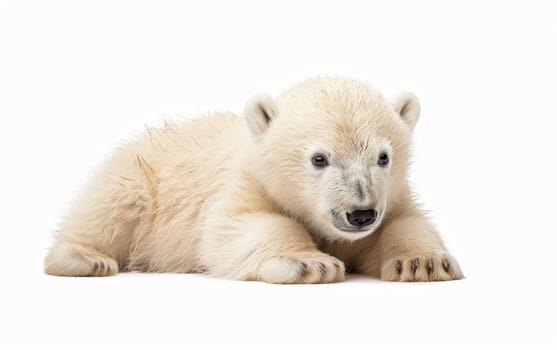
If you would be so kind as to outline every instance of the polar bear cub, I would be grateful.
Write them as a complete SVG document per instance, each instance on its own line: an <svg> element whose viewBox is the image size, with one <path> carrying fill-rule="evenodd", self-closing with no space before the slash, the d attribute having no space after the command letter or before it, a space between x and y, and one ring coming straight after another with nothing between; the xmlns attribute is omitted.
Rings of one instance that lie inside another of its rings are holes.
<svg viewBox="0 0 557 350"><path fill-rule="evenodd" d="M390 102L365 83L341 78L320 77L304 81L290 88L276 98L265 95L253 97L246 105L243 116L226 113L214 113L195 119L167 123L160 129L148 128L143 136L118 149L92 179L63 222L45 262L45 273L66 276L109 276L121 271L200 273L232 279L263 281L273 283L324 283L344 280L346 269L392 281L437 281L463 278L458 263L446 250L437 232L414 201L407 179L411 133L419 117L420 105L412 93L403 93Z"/></svg>

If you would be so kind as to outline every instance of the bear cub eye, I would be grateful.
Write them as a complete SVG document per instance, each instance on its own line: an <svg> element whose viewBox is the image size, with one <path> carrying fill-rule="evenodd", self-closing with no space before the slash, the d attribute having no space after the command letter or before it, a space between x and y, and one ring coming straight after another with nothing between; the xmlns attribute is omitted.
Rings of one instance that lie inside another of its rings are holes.
<svg viewBox="0 0 557 350"><path fill-rule="evenodd" d="M379 156L378 161L378 165L385 167L389 162L389 157L386 152L382 152Z"/></svg>
<svg viewBox="0 0 557 350"><path fill-rule="evenodd" d="M315 167L320 168L322 168L328 165L328 162L326 157L324 156L326 155L320 154L319 153L312 156L312 163Z"/></svg>

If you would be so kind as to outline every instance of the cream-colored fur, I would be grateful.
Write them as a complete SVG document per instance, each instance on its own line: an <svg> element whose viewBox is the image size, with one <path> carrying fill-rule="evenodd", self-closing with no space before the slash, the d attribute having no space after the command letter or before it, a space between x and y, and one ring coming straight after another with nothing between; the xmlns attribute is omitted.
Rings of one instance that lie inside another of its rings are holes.
<svg viewBox="0 0 557 350"><path fill-rule="evenodd" d="M144 136L118 149L92 180L63 223L45 262L45 273L68 276L104 276L127 270L155 272L199 272L232 279L257 280L275 283L318 283L344 280L346 266L355 271L393 281L423 281L459 279L463 277L457 262L447 252L435 229L414 202L407 181L407 171L410 136L419 116L419 102L413 94L406 93L389 102L365 83L339 78L315 78L303 82L287 90L275 100L269 96L258 96L248 102L243 118L232 114L216 113L192 120L168 123L160 129L148 129ZM347 221L347 213L361 208L374 208L377 214L375 223L354 229ZM311 163L317 153L326 157L328 165L320 168ZM377 165L381 152L391 159L388 165Z"/></svg>

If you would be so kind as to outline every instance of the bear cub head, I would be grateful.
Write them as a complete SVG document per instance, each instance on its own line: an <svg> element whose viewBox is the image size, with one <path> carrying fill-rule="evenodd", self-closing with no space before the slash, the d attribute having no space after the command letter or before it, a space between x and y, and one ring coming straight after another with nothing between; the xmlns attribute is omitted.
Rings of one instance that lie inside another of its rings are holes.
<svg viewBox="0 0 557 350"><path fill-rule="evenodd" d="M381 224L385 217L409 196L406 172L408 164L410 135L419 117L420 107L417 99L412 93L403 93L391 101L386 100L379 92L362 82L339 78L314 78L298 84L285 91L276 99L266 95L256 96L246 103L244 115L253 138L249 164L250 170L263 186L266 195L280 211L304 223L309 231L331 240L340 239L355 240L372 234Z"/></svg>

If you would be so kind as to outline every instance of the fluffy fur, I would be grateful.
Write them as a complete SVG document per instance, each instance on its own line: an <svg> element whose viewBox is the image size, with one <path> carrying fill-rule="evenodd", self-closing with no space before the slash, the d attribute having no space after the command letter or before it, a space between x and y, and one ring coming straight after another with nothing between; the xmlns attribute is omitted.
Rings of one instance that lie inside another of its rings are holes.
<svg viewBox="0 0 557 350"><path fill-rule="evenodd" d="M406 93L389 102L365 83L339 78L314 78L294 86L275 99L269 96L257 96L247 103L243 118L229 113L215 113L197 119L165 124L164 128L147 130L144 136L118 149L91 181L63 223L45 262L45 273L66 276L105 276L128 270L155 272L198 272L232 279L257 280L275 283L318 283L344 280L346 268L390 281L429 281L459 279L463 277L457 262L449 255L436 231L415 203L407 182L410 135L419 117L419 102L413 94ZM346 213L360 208L374 208L378 214L375 222L369 226L351 230L346 220ZM328 166L316 167L311 161L315 153L327 157ZM378 166L378 159L383 152L391 159L387 166Z"/></svg>

